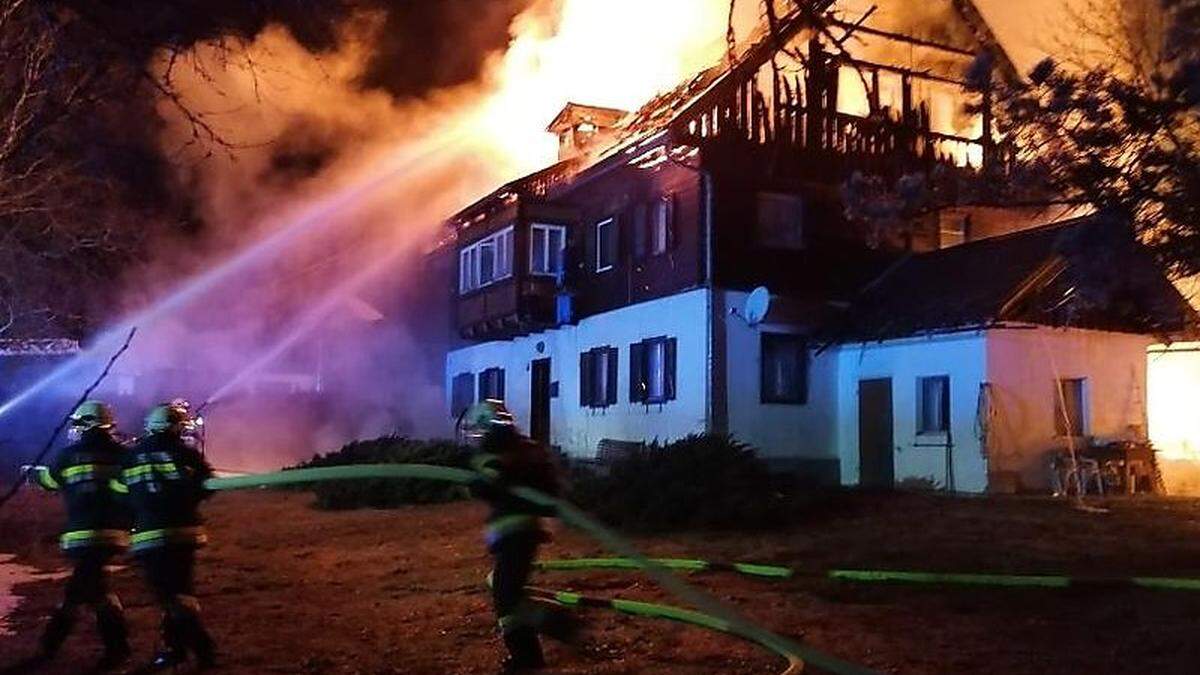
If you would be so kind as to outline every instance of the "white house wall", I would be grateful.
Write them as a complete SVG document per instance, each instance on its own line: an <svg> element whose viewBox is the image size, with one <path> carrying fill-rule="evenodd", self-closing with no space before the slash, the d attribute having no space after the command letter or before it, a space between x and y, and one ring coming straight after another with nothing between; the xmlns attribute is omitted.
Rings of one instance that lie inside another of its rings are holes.
<svg viewBox="0 0 1200 675"><path fill-rule="evenodd" d="M1144 336L1096 331L1034 327L1023 329L1000 329L988 331L988 379L992 384L993 417L990 424L989 453L997 489L1039 490L1049 487L1048 452L1067 447L1067 439L1057 436L1055 420L1056 379L1085 378L1086 419L1084 432L1100 441L1144 436L1146 427L1146 351L1152 340Z"/></svg>
<svg viewBox="0 0 1200 675"><path fill-rule="evenodd" d="M977 332L874 343L845 345L838 349L838 408L840 412L837 437L843 485L858 484L860 475L858 383L863 380L892 378L894 469L897 484L907 480L925 481L962 492L983 492L987 487L987 467L975 429L979 386L985 378L987 361L984 335ZM918 377L950 376L950 440L943 434L917 436ZM947 470L947 440L952 441L950 475Z"/></svg>
<svg viewBox="0 0 1200 675"><path fill-rule="evenodd" d="M511 340L482 343L450 352L447 356L446 389L449 400L454 376L468 371L477 375L484 369L501 366L505 369L506 402L526 430L530 416L530 363L537 358L551 358L551 381L558 383L558 396L551 399L551 443L574 456L592 456L601 439L628 441L668 441L706 429L707 338L705 318L708 305L708 290L699 289L623 308L582 320L577 324ZM654 337L677 338L676 399L660 405L629 403L629 345ZM601 346L618 348L618 376L617 403L607 408L593 409L580 407L579 376L579 353Z"/></svg>
<svg viewBox="0 0 1200 675"><path fill-rule="evenodd" d="M771 458L837 460L837 356L830 351L810 359L808 403L803 405L781 404L765 404L761 402L761 334L766 332L795 333L798 327L765 323L752 327L738 315L726 312L726 379L728 390L728 429L733 436L758 448L764 457ZM742 308L748 293L727 290L725 308Z"/></svg>

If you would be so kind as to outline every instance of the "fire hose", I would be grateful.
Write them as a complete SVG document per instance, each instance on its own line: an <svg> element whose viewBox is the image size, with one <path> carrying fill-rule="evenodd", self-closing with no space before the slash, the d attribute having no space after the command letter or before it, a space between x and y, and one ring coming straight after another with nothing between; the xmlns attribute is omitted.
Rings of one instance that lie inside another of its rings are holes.
<svg viewBox="0 0 1200 675"><path fill-rule="evenodd" d="M679 578L668 568L642 556L632 544L569 503L528 488L511 488L513 494L532 503L553 508L564 523L586 533L623 558L626 568L641 570L672 595L697 608L693 610L621 599L598 599L562 591L536 591L543 596L568 606L606 607L632 615L669 619L737 636L767 649L789 661L784 675L797 675L808 664L835 675L871 675L874 671L836 658L776 634L745 619ZM468 485L482 478L477 472L449 467L415 464L372 464L289 470L265 474L209 479L206 488L221 491L332 481L374 478L428 480Z"/></svg>
<svg viewBox="0 0 1200 675"><path fill-rule="evenodd" d="M781 579L793 578L822 579L855 583L884 583L922 585L1057 589L1100 588L1134 588L1181 591L1200 591L1200 579L1169 577L1101 577L1031 574L952 573L938 572L834 569L823 572L801 572L791 568L753 563L722 562L688 559L653 559L654 563L666 569L689 572L734 572L748 576ZM621 558L584 558L580 559L545 560L534 563L538 569L549 571L561 571L637 569L637 561Z"/></svg>

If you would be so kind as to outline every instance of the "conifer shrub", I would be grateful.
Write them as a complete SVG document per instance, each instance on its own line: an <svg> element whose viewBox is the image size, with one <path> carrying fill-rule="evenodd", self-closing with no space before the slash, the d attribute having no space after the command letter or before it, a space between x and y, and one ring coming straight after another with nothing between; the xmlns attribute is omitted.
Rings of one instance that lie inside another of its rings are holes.
<svg viewBox="0 0 1200 675"><path fill-rule="evenodd" d="M783 479L772 474L753 448L727 435L692 435L664 445L656 443L636 449L599 467L573 467L569 498L580 507L621 530L641 532L658 532L694 529L721 529L754 530L776 527L787 522L795 502L790 485Z"/></svg>
<svg viewBox="0 0 1200 675"><path fill-rule="evenodd" d="M461 486L435 481L404 479L367 479L347 481L330 481L306 486L316 495L316 508L330 510L346 510L358 508L393 508L404 505L444 503L468 498L467 491ZM384 437L379 439L351 442L337 451L316 456L295 468L317 468L361 464L427 464L463 468L469 465L469 449L449 441L426 441L397 437Z"/></svg>

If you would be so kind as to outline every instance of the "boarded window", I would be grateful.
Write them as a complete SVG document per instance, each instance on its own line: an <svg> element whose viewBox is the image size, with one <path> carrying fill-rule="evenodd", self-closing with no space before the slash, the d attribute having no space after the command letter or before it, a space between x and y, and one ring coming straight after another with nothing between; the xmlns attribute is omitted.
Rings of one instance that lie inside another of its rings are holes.
<svg viewBox="0 0 1200 675"><path fill-rule="evenodd" d="M652 404L676 399L677 389L676 380L677 342L675 338L659 337L632 344L630 348L630 387L629 396L630 402Z"/></svg>
<svg viewBox="0 0 1200 675"><path fill-rule="evenodd" d="M1086 379L1063 379L1058 381L1058 389L1055 393L1055 420L1057 436L1083 436L1087 434L1086 397Z"/></svg>
<svg viewBox="0 0 1200 675"><path fill-rule="evenodd" d="M452 381L451 404L451 417L458 418L474 403L475 387L475 376L471 373L462 373L454 377Z"/></svg>
<svg viewBox="0 0 1200 675"><path fill-rule="evenodd" d="M795 195L772 193L760 193L757 198L757 240L759 245L770 248L793 249L803 248L804 206L802 199Z"/></svg>
<svg viewBox="0 0 1200 675"><path fill-rule="evenodd" d="M580 407L601 408L613 405L617 402L618 361L618 349L604 346L580 353Z"/></svg>
<svg viewBox="0 0 1200 675"><path fill-rule="evenodd" d="M609 218L598 223L595 228L596 250L596 272L602 272L612 269L616 264L618 256L618 232L615 218Z"/></svg>
<svg viewBox="0 0 1200 675"><path fill-rule="evenodd" d="M803 336L793 334L763 333L760 338L761 354L760 402L770 404L806 404L808 397L808 354L807 343Z"/></svg>
<svg viewBox="0 0 1200 675"><path fill-rule="evenodd" d="M505 400L505 372L503 368L491 368L481 372L479 376L478 388L480 401L489 399L502 401Z"/></svg>
<svg viewBox="0 0 1200 675"><path fill-rule="evenodd" d="M936 434L948 432L950 416L950 378L946 376L918 377L917 420L917 433L922 434Z"/></svg>

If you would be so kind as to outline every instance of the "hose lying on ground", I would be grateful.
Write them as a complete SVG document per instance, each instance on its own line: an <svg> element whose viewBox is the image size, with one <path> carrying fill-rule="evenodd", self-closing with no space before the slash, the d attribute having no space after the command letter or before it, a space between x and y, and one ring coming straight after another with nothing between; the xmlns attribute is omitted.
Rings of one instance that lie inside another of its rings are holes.
<svg viewBox="0 0 1200 675"><path fill-rule="evenodd" d="M1057 589L1102 587L1109 588L1128 587L1165 590L1200 591L1200 579L1161 577L1088 577L1056 575L955 573L873 570L830 570L826 572L803 573L786 567L748 563L713 562L704 560L659 558L652 561L660 566L672 570L694 572L735 572L749 576L781 579L799 577L814 579L827 579L857 583L887 583L929 585L952 585L996 587L1053 588ZM535 564L540 569L550 571L620 569L637 569L637 561L624 558L582 558L584 559L542 560Z"/></svg>
<svg viewBox="0 0 1200 675"><path fill-rule="evenodd" d="M597 522L569 503L528 488L513 488L512 493L537 505L553 506L562 521L585 532L631 562L630 566L642 570L667 591L684 601L697 607L699 611L683 610L677 608L652 610L649 603L629 604L633 601L621 601L627 611L638 607L646 612L659 611L664 616L670 614L679 621L685 616L700 622L696 624L738 636L756 643L786 658L789 662L788 675L799 673L806 662L835 675L869 675L872 671L830 656L777 635L742 618L713 599L688 585L667 569L642 556L629 542ZM230 490L328 481L373 478L408 478L468 484L480 478L475 472L456 468L414 464L373 464L290 470L265 474L210 479L205 486L213 490Z"/></svg>

